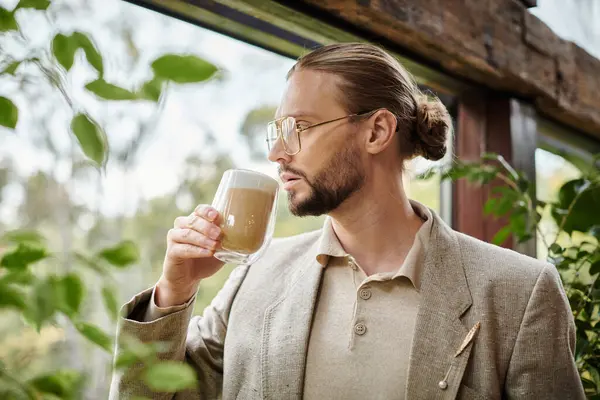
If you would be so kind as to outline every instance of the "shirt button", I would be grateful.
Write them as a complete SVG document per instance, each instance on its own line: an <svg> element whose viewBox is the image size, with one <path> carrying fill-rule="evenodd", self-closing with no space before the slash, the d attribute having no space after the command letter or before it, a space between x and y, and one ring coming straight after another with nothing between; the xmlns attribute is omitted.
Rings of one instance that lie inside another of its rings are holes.
<svg viewBox="0 0 600 400"><path fill-rule="evenodd" d="M357 267L354 261L350 260L349 259L348 264L353 270L357 270Z"/></svg>
<svg viewBox="0 0 600 400"><path fill-rule="evenodd" d="M370 290L366 288L364 288L359 291L359 295L361 299L366 300L370 299L372 294Z"/></svg>
<svg viewBox="0 0 600 400"><path fill-rule="evenodd" d="M365 325L362 323L357 323L354 328L355 333L359 335L363 335L365 334L367 329Z"/></svg>

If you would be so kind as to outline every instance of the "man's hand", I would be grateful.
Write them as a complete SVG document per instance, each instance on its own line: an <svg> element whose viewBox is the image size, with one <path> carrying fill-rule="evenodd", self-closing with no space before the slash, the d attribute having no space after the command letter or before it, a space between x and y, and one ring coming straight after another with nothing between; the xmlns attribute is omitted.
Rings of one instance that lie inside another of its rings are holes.
<svg viewBox="0 0 600 400"><path fill-rule="evenodd" d="M219 270L225 263L213 257L215 251L220 247L221 229L217 224L220 216L217 210L207 205L199 205L191 215L176 218L173 229L169 230L167 237L167 250L164 262L162 275L156 286L155 295L156 306L165 307L183 304L191 298L197 290L199 282L203 279L211 276Z"/></svg>

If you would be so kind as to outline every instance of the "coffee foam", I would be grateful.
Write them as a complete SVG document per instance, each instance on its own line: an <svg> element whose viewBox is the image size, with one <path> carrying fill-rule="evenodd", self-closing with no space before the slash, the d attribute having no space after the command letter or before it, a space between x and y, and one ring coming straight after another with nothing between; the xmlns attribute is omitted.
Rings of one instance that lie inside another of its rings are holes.
<svg viewBox="0 0 600 400"><path fill-rule="evenodd" d="M250 189L257 189L275 193L279 187L279 183L274 179L267 175L255 171L239 169L225 171L228 175L227 179L229 184L227 185L229 188Z"/></svg>

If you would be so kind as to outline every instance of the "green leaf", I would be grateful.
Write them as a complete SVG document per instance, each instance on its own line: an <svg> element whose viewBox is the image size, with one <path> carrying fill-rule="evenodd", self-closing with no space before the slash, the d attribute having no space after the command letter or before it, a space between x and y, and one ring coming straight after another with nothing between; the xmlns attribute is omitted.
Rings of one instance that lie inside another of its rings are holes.
<svg viewBox="0 0 600 400"><path fill-rule="evenodd" d="M14 129L17 124L19 111L15 104L9 99L4 97L0 96L0 126L3 126L7 128Z"/></svg>
<svg viewBox="0 0 600 400"><path fill-rule="evenodd" d="M117 320L119 313L119 304L117 300L113 289L105 285L102 289L102 295L105 306L110 315L113 320Z"/></svg>
<svg viewBox="0 0 600 400"><path fill-rule="evenodd" d="M47 250L42 247L30 244L20 243L17 248L12 251L5 253L0 262L1 266L11 269L21 269L27 267L27 266L43 259L48 256Z"/></svg>
<svg viewBox="0 0 600 400"><path fill-rule="evenodd" d="M45 238L39 232L32 230L20 229L9 231L2 235L1 240L7 242L19 244L20 243L24 243L42 245L45 243Z"/></svg>
<svg viewBox="0 0 600 400"><path fill-rule="evenodd" d="M9 11L1 7L0 8L0 32L5 32L13 30L18 30L18 25L16 20L14 17L14 12Z"/></svg>
<svg viewBox="0 0 600 400"><path fill-rule="evenodd" d="M598 273L600 273L600 261L595 261L590 267L589 271L590 275L594 275Z"/></svg>
<svg viewBox="0 0 600 400"><path fill-rule="evenodd" d="M76 394L75 393L81 380L81 376L76 370L61 370L49 375L40 376L28 381L28 385L35 389L37 392L56 395L61 398L69 398Z"/></svg>
<svg viewBox="0 0 600 400"><path fill-rule="evenodd" d="M154 77L154 78L144 83L141 87L138 92L138 97L142 98L156 102L159 101L161 94L164 82L161 78Z"/></svg>
<svg viewBox="0 0 600 400"><path fill-rule="evenodd" d="M156 76L165 79L178 83L188 83L205 81L214 75L217 71L216 66L198 57L191 55L181 55L170 54L159 57L152 64L152 68Z"/></svg>
<svg viewBox="0 0 600 400"><path fill-rule="evenodd" d="M511 233L511 227L509 226L505 226L496 233L493 238L492 241L493 244L500 245L504 243Z"/></svg>
<svg viewBox="0 0 600 400"><path fill-rule="evenodd" d="M0 284L0 309L10 307L22 310L26 309L25 294L20 290L12 286L4 284Z"/></svg>
<svg viewBox="0 0 600 400"><path fill-rule="evenodd" d="M80 253L74 251L73 255L76 260L82 265L87 267L102 275L106 275L109 271L104 267L94 260Z"/></svg>
<svg viewBox="0 0 600 400"><path fill-rule="evenodd" d="M28 270L13 270L3 275L0 279L0 285L6 284L29 285L33 283L36 279L34 275Z"/></svg>
<svg viewBox="0 0 600 400"><path fill-rule="evenodd" d="M86 34L80 32L76 32L72 34L72 39L76 46L83 49L89 64L93 66L99 73L101 78L103 75L103 62L102 57L98 51L96 47Z"/></svg>
<svg viewBox="0 0 600 400"><path fill-rule="evenodd" d="M61 292L61 300L60 298L62 312L72 317L78 313L85 294L85 288L79 276L74 273L72 273L65 276L60 280Z"/></svg>
<svg viewBox="0 0 600 400"><path fill-rule="evenodd" d="M549 251L555 254L562 254L564 250L558 243L554 243L549 247Z"/></svg>
<svg viewBox="0 0 600 400"><path fill-rule="evenodd" d="M139 257L139 252L137 246L131 241L127 240L120 243L113 247L103 249L98 253L98 257L103 259L107 261L114 266L119 267L125 267L138 261Z"/></svg>
<svg viewBox="0 0 600 400"><path fill-rule="evenodd" d="M144 374L144 380L149 387L154 391L161 392L174 392L186 389L196 388L197 382L197 378L193 369L188 365L180 362L170 361L164 361L147 368Z"/></svg>
<svg viewBox="0 0 600 400"><path fill-rule="evenodd" d="M570 234L574 231L588 232L594 225L600 225L600 213L594 211L600 209L600 186L596 184L592 185L585 179L577 179L566 182L559 190L558 196L559 200L558 203L553 205L551 211L553 217L559 226L562 224L563 219L566 216L564 227L564 231ZM568 215L566 214L568 209L572 209Z"/></svg>
<svg viewBox="0 0 600 400"><path fill-rule="evenodd" d="M67 36L63 34L57 34L52 41L52 51L54 55L60 64L68 71L70 70L73 65L74 61L75 53L78 49L78 45L72 40L71 36Z"/></svg>
<svg viewBox="0 0 600 400"><path fill-rule="evenodd" d="M119 369L123 369L128 368L141 361L138 355L131 351L126 350L119 353L115 361L115 368L119 370Z"/></svg>
<svg viewBox="0 0 600 400"><path fill-rule="evenodd" d="M94 161L97 165L101 166L106 158L107 146L107 141L106 136L103 130L85 114L77 114L72 120L71 125L71 129L78 140L82 150L87 157Z"/></svg>
<svg viewBox="0 0 600 400"><path fill-rule="evenodd" d="M58 290L60 284L58 279L56 276L52 276L46 279L38 281L30 293L31 297L25 315L33 324L39 332L44 323L52 318L59 309L57 298Z"/></svg>
<svg viewBox="0 0 600 400"><path fill-rule="evenodd" d="M102 79L98 79L94 81L87 84L85 88L99 97L106 100L136 100L138 97L133 93L127 90L117 86L108 83Z"/></svg>
<svg viewBox="0 0 600 400"><path fill-rule="evenodd" d="M92 324L84 322L80 322L75 324L76 329L84 336L92 342L104 349L108 352L112 352L112 338L108 335L98 327Z"/></svg>
<svg viewBox="0 0 600 400"><path fill-rule="evenodd" d="M494 212L495 209L497 208L498 198L489 198L486 202L484 206L484 210L483 211L485 215L488 215Z"/></svg>
<svg viewBox="0 0 600 400"><path fill-rule="evenodd" d="M5 74L14 75L18 67L20 66L21 62L22 61L14 61L6 66L0 73L0 75L3 74Z"/></svg>
<svg viewBox="0 0 600 400"><path fill-rule="evenodd" d="M21 8L32 8L38 10L46 10L50 5L51 4L49 0L20 0L15 9L15 10Z"/></svg>

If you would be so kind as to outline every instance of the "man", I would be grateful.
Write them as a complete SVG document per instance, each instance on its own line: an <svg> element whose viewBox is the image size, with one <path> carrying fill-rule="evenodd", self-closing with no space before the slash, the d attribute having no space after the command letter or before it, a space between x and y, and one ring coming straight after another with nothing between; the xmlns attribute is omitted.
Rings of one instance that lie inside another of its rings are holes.
<svg viewBox="0 0 600 400"><path fill-rule="evenodd" d="M287 86L268 139L270 160L278 163L292 212L297 215L329 215L322 230L275 241L256 264L238 267L202 317L190 318L198 282L219 270L223 264L211 256L219 244L218 212L201 204L192 215L178 218L169 234L163 274L155 287L140 294L125 306L126 317L121 321L119 335L132 334L144 341L171 341L166 357L187 362L198 372L198 390L175 394L176 399L378 399L584 399L584 394L574 361L574 321L555 267L452 231L434 212L406 197L401 178L405 161L419 155L436 161L444 156L451 121L441 101L423 96L403 66L380 48L364 44L327 45L301 58L288 75ZM111 398L151 395L133 371L113 378ZM155 398L173 398L174 393Z"/></svg>

